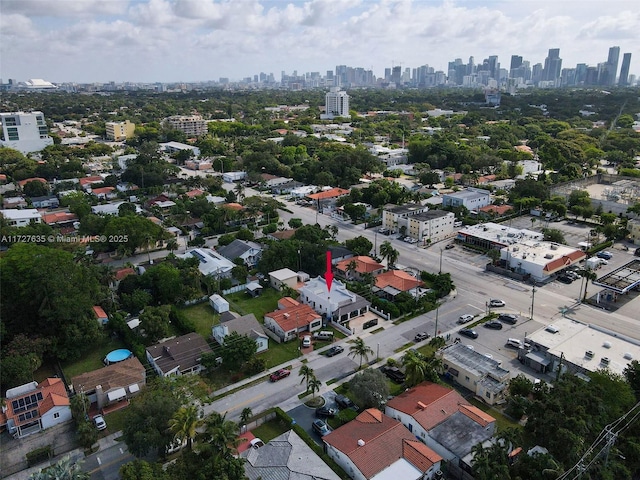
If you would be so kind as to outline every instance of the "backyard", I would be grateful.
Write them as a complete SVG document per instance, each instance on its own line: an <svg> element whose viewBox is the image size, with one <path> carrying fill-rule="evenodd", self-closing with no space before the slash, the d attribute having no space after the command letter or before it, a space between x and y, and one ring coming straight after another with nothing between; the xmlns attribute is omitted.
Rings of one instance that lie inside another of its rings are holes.
<svg viewBox="0 0 640 480"><path fill-rule="evenodd" d="M103 360L108 353L116 349L127 348L125 344L118 338L114 338L109 336L105 336L100 343L97 344L80 359L69 363L63 364L62 368L67 381L70 382L72 378L83 373L99 369L105 366Z"/></svg>

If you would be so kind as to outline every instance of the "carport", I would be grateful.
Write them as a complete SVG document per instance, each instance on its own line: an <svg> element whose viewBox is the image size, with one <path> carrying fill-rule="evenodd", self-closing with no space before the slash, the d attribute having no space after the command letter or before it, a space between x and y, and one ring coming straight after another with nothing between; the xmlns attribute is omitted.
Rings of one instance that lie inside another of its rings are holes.
<svg viewBox="0 0 640 480"><path fill-rule="evenodd" d="M538 372L542 373L546 373L551 362L551 361L542 354L538 352L528 352L524 357L524 364Z"/></svg>

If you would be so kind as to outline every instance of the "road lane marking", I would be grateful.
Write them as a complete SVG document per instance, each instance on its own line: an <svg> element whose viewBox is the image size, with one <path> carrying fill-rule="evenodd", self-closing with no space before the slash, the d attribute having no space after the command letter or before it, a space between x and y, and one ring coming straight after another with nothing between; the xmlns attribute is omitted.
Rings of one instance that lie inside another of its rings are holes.
<svg viewBox="0 0 640 480"><path fill-rule="evenodd" d="M102 465L102 461L101 461L100 457L96 457L96 458L98 465Z"/></svg>

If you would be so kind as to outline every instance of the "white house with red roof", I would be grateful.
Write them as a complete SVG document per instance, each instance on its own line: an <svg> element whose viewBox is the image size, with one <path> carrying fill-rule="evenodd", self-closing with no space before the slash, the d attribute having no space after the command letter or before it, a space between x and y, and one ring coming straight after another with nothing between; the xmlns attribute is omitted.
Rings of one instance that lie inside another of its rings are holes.
<svg viewBox="0 0 640 480"><path fill-rule="evenodd" d="M6 395L6 405L2 407L2 414L0 414L0 426L5 425L10 433L16 437L22 437L54 426L61 423L68 421L72 418L69 399L66 388L62 380L58 378L49 378L39 383L33 382L7 390Z"/></svg>
<svg viewBox="0 0 640 480"><path fill-rule="evenodd" d="M280 342L286 342L291 340L297 338L299 332L312 332L318 330L322 327L322 316L315 311L309 306L301 303L289 297L284 297L278 301L278 310L265 314L264 319L264 326L266 331L276 335L277 339L272 335L268 335Z"/></svg>
<svg viewBox="0 0 640 480"><path fill-rule="evenodd" d="M433 479L440 467L442 457L426 445L419 441L401 422L390 417L378 410L371 408L359 414L355 419L323 437L327 453L354 480L414 480Z"/></svg>

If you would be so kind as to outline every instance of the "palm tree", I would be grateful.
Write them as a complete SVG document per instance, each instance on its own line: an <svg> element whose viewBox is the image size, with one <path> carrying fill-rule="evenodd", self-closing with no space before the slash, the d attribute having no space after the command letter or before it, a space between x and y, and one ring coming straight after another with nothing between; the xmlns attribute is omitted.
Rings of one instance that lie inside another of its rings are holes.
<svg viewBox="0 0 640 480"><path fill-rule="evenodd" d="M239 432L239 426L234 422L226 420L226 415L221 415L217 412L213 412L209 417L206 423L204 432L201 434L203 441L204 448L210 450L214 456L220 456L224 458L229 456L235 454L238 446L241 442L247 440L238 438Z"/></svg>
<svg viewBox="0 0 640 480"><path fill-rule="evenodd" d="M345 271L346 271L346 275L349 279L353 277L353 273L357 268L357 264L356 260L351 260L347 265Z"/></svg>
<svg viewBox="0 0 640 480"><path fill-rule="evenodd" d="M200 425L199 412L197 405L189 405L178 408L169 422L169 429L174 434L175 438L181 441L187 440L188 449L191 450L193 446L193 440L196 435L196 428Z"/></svg>
<svg viewBox="0 0 640 480"><path fill-rule="evenodd" d="M253 415L252 409L249 407L245 407L242 411L240 416L240 420L243 425L247 424L249 420Z"/></svg>
<svg viewBox="0 0 640 480"><path fill-rule="evenodd" d="M235 187L234 190L235 195L236 194L237 200L240 204L244 196L244 186L242 182L238 182Z"/></svg>
<svg viewBox="0 0 640 480"><path fill-rule="evenodd" d="M44 471L41 470L32 474L29 478L29 480L89 480L90 476L89 472L84 472L80 470L80 462L72 462L69 456L62 458L62 459Z"/></svg>
<svg viewBox="0 0 640 480"><path fill-rule="evenodd" d="M402 365L405 367L406 381L407 386L412 387L424 381L429 367L423 355L416 351L412 350L408 350L402 357Z"/></svg>
<svg viewBox="0 0 640 480"><path fill-rule="evenodd" d="M309 389L309 385L311 378L315 378L314 371L313 369L308 366L308 365L305 364L300 367L299 374L299 376L303 376L304 377L301 381L300 383L306 382L306 386L307 392Z"/></svg>
<svg viewBox="0 0 640 480"><path fill-rule="evenodd" d="M319 391L322 384L322 382L314 376L309 380L307 390L311 390L313 398L315 398L315 393Z"/></svg>
<svg viewBox="0 0 640 480"><path fill-rule="evenodd" d="M396 262L399 256L399 252L395 249L394 249L392 245L389 241L386 241L381 244L380 249L380 255L382 259L386 259L388 267L391 269Z"/></svg>
<svg viewBox="0 0 640 480"><path fill-rule="evenodd" d="M360 357L359 369L361 368L363 359L368 361L370 355L374 353L373 349L367 345L361 337L357 337L356 339L350 341L352 344L349 349L349 353L348 356Z"/></svg>

